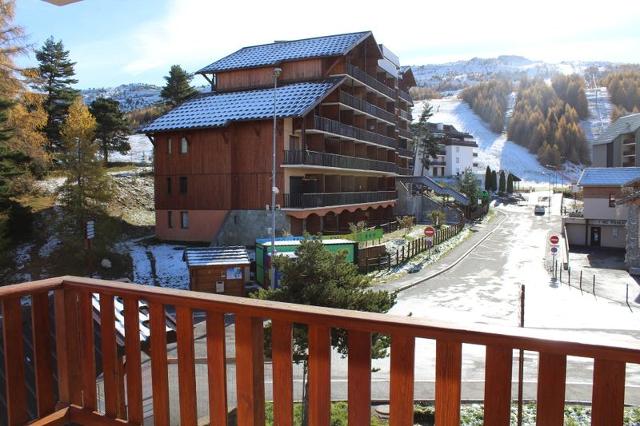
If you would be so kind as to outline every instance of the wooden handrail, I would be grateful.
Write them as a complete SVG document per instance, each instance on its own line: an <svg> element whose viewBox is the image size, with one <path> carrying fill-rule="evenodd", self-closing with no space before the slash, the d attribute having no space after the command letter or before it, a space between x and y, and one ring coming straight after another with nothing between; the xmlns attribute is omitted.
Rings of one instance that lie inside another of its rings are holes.
<svg viewBox="0 0 640 426"><path fill-rule="evenodd" d="M10 372L7 384L8 424L22 424L28 419L25 395L26 381L22 333L20 296L32 296L35 348L33 356L38 384L36 394L38 424L58 424L65 420L82 424L140 424L143 420L143 396L139 332L138 302L143 299L149 305L151 328L151 388L154 405L154 419L157 424L169 424L168 372L164 320L164 305L175 306L178 332L177 348L179 408L181 422L194 424L197 419L195 361L192 315L194 309L206 312L207 354L206 358L210 413L215 419L225 418L227 386L224 313L235 314L236 379L238 424L262 424L264 420L264 395L263 320L272 320L272 343L274 412L279 424L291 424L293 400L291 339L293 323L307 325L309 329L309 419L312 424L328 424L331 392L330 359L330 333L333 328L345 329L349 337L349 407L355 410L350 416L355 425L357 416L366 415L371 402L370 352L367 347L373 332L391 336L390 407L392 425L412 425L415 339L423 338L436 340L436 373L435 394L439 425L459 425L462 353L462 344L484 345L487 352L485 375L485 418L496 424L508 424L511 395L511 362L514 348L540 352L540 369L538 375L538 412L545 424L561 424L567 356L594 358L593 408L592 425L618 424L624 410L625 363L640 363L640 343L615 337L605 341L576 333L498 326L453 324L440 321L250 299L69 276L4 287L0 294L3 319L5 370ZM91 310L91 294L98 294L100 301L100 333L104 374L104 413L96 411L96 366L93 354L95 339ZM48 343L49 302L45 292L55 293L54 311L57 367L58 400L54 407L51 388L53 382L52 357ZM122 298L124 306L124 351L115 351L113 297Z"/></svg>

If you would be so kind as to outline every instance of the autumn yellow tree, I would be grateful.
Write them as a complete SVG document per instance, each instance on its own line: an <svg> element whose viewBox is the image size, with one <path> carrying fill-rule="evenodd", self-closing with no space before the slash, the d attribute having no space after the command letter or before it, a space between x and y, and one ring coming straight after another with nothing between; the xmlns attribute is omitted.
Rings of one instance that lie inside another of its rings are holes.
<svg viewBox="0 0 640 426"><path fill-rule="evenodd" d="M96 120L91 114L81 98L76 98L69 108L69 115L62 125L61 130L61 137L64 150L60 158L61 168L64 172L66 179L59 189L60 201L65 212L66 230L68 234L76 236L83 232L83 223L90 217L102 214L111 194L111 182L100 160L97 155L99 146L95 139Z"/></svg>

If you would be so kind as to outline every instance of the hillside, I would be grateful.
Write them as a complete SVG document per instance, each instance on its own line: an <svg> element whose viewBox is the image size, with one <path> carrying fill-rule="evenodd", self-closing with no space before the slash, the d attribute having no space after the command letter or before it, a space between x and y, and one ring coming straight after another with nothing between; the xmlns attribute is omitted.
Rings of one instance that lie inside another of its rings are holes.
<svg viewBox="0 0 640 426"><path fill-rule="evenodd" d="M434 108L435 113L429 121L451 124L461 131L467 132L474 136L478 145L478 161L481 171L488 165L493 169L498 170L503 169L512 172L524 181L521 185L534 184L543 184L548 182L550 171L540 165L535 155L529 153L527 149L508 140L504 133L499 134L490 130L485 122L471 110L468 104L454 97L431 100L431 104ZM562 172L564 179L577 179L579 172L577 168L571 167ZM414 108L413 113L414 121L420 116L424 103L419 101Z"/></svg>
<svg viewBox="0 0 640 426"><path fill-rule="evenodd" d="M496 58L473 58L469 60L451 62L440 64L412 65L412 69L419 86L430 87L440 91L455 91L471 85L498 77L503 77L507 79L516 80L526 76L530 78L536 77L549 78L557 73L566 74L576 73L582 75L587 71L596 70L603 72L616 66L616 64L602 61L569 61L557 63L549 63L542 61L535 61L524 57L511 55L503 55Z"/></svg>
<svg viewBox="0 0 640 426"><path fill-rule="evenodd" d="M130 83L108 88L93 88L81 90L84 101L88 104L97 98L103 97L115 99L119 102L122 110L126 112L152 105L160 102L160 94L162 87L150 84L140 83ZM210 87L205 85L196 87L200 92L208 91Z"/></svg>

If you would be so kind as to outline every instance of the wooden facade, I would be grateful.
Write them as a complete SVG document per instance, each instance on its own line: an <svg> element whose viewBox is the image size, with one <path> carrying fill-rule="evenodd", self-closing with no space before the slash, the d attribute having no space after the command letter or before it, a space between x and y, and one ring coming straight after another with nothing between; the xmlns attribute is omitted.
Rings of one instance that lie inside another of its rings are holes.
<svg viewBox="0 0 640 426"><path fill-rule="evenodd" d="M370 343L372 332L390 336L389 423L393 426L413 426L416 355L416 343L423 338L435 342L435 404L439 425L460 425L461 368L465 360L463 344L478 345L485 347L484 380L478 384L484 387L484 417L486 425L510 425L512 394L512 361L520 349L538 356L536 409L538 425L563 425L568 357L583 357L593 361L591 425L596 426L623 425L627 378L631 378L633 364L640 364L640 348L636 341L548 330L482 325L444 323L432 320L240 298L75 277L63 277L0 288L0 304L3 320L6 410L0 423L46 425L78 424L95 425L144 424L146 401L153 400L153 422L158 425L171 425L171 414L179 413L179 424L197 425L205 413L218 424L226 424L228 405L227 371L234 372L237 425L264 425L265 403L264 320L271 320L274 425L293 425L293 397L292 324L308 326L309 350L309 425L329 425L331 402L331 331L338 328L348 334L348 388L349 424L369 425L372 395ZM91 295L97 295L102 306L112 306L115 296L124 300L126 413L118 412L119 393L116 351L103 351L103 406L98 405L95 344L107 349L115 347L114 316L104 315L99 330L87 319L91 313ZM29 298L35 344L31 350L35 372L35 412L30 415L26 396L25 349L20 311L22 298ZM193 311L206 312L206 374L197 377L206 381L207 395L196 399L196 365L193 326ZM165 306L175 306L177 325L177 398L170 398L169 371L164 325ZM150 368L142 365L137 301L148 301L150 312ZM225 332L225 314L235 315L234 360L227 358ZM48 293L53 293L55 304L46 303ZM51 317L55 333L49 334ZM235 368L227 370L227 363L234 362Z"/></svg>
<svg viewBox="0 0 640 426"><path fill-rule="evenodd" d="M380 67L379 61L384 60L381 49L371 34L343 56L319 57L283 61L277 65L282 71L278 79L278 85L335 78L341 82L303 116L279 119L277 125L276 185L279 190L276 203L290 218L288 231L315 230L306 227L306 219L344 212L344 208L360 210L363 218L378 217L381 211L388 220L394 216L392 210L386 207L395 203L395 176L412 174L413 154L408 127L411 114L411 99L403 95L402 73L391 74ZM154 133L157 236L166 239L211 241L228 213L239 210L251 210L264 215L265 207L271 204L271 176L272 120L233 121L224 127ZM224 93L274 87L273 65L225 70L208 76L214 91ZM175 228L184 212L190 216L189 228ZM180 153L180 139L188 139L189 153ZM332 229L321 226L320 231L338 232L339 228ZM181 192L181 185L186 183L187 190ZM172 142L171 154L168 147L169 138Z"/></svg>

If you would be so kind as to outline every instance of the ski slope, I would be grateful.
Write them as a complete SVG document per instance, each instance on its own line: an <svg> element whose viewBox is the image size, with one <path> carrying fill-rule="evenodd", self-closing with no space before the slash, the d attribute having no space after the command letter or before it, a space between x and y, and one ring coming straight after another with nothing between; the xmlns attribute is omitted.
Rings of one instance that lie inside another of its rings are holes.
<svg viewBox="0 0 640 426"><path fill-rule="evenodd" d="M483 171L488 164L494 170L503 170L511 172L523 180L523 184L540 184L549 182L549 176L554 173L539 164L535 155L529 153L527 149L507 139L506 134L498 134L490 130L481 118L474 113L466 103L454 97L449 97L440 99L434 99L429 101L435 113L429 121L436 123L452 124L457 129L471 134L475 139L478 145L478 155L479 171ZM576 166L568 167L563 171L564 179L576 181L580 171ZM413 118L417 121L422 111L425 102L417 102L413 110Z"/></svg>
<svg viewBox="0 0 640 426"><path fill-rule="evenodd" d="M611 117L612 107L606 87L585 88L585 93L587 98L589 110L589 116L587 120L582 120L580 125L584 132L588 142L591 143L609 126Z"/></svg>

